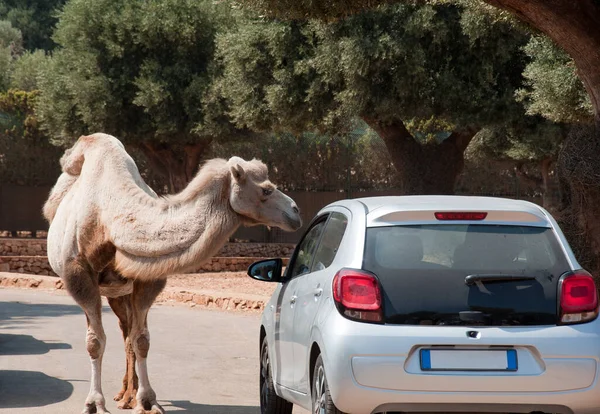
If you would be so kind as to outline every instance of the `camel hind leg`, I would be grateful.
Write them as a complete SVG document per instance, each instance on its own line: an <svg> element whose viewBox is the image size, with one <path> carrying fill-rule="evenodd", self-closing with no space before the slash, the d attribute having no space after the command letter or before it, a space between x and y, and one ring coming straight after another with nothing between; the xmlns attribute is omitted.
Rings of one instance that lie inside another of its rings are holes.
<svg viewBox="0 0 600 414"><path fill-rule="evenodd" d="M136 395L138 388L138 379L135 368L135 353L130 338L130 333L132 322L132 295L126 295L114 298L108 298L108 302L111 308L119 319L119 325L122 331L125 346L126 360L126 371L123 380L122 388L114 398L118 403L118 408L123 409L132 409L136 404Z"/></svg>
<svg viewBox="0 0 600 414"><path fill-rule="evenodd" d="M156 395L150 384L149 379L147 365L147 360L150 344L150 338L147 323L147 315L150 308L156 298L164 288L166 284L166 279L151 281L139 281L137 279L134 283L131 302L132 306L132 321L131 330L129 334L131 343L135 353L139 378L139 386L136 398L137 404L134 409L134 414L164 414L164 410L158 403L156 399Z"/></svg>
<svg viewBox="0 0 600 414"><path fill-rule="evenodd" d="M102 305L98 284L97 277L89 265L81 257L77 257L65 266L63 277L66 289L83 310L86 316L87 324L86 346L91 362L91 380L90 390L85 403L83 414L109 414L106 408L101 385L101 376L102 360L106 342L106 338L102 323L101 309Z"/></svg>

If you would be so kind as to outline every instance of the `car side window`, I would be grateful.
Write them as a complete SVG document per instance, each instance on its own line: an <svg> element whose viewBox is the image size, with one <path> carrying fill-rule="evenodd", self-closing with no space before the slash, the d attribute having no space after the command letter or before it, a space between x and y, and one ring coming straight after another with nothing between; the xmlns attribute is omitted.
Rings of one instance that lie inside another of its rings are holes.
<svg viewBox="0 0 600 414"><path fill-rule="evenodd" d="M317 246L326 223L326 220L321 220L312 226L306 234L298 248L291 270L290 277L294 277L302 274L309 273L313 257Z"/></svg>
<svg viewBox="0 0 600 414"><path fill-rule="evenodd" d="M315 253L311 271L317 271L325 269L331 265L335 257L344 234L348 223L347 217L341 213L335 212L331 216L327 222L321 241Z"/></svg>

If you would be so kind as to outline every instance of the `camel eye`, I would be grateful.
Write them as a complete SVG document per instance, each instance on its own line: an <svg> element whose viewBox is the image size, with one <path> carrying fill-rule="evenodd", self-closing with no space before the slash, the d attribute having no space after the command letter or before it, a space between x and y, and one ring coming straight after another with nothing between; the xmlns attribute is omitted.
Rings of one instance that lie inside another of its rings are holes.
<svg viewBox="0 0 600 414"><path fill-rule="evenodd" d="M272 194L273 193L273 189L271 188L263 188L262 191L264 196L268 196Z"/></svg>

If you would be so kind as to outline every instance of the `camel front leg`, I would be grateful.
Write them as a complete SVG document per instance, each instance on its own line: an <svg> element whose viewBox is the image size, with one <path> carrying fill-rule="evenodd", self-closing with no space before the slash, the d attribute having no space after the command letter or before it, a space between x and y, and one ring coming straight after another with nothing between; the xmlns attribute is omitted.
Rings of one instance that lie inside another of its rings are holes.
<svg viewBox="0 0 600 414"><path fill-rule="evenodd" d="M147 327L147 314L152 304L158 295L164 288L166 284L166 280L160 280L156 281L144 282L135 281L132 296L132 328L130 334L130 339L135 353L139 382L138 390L136 398L137 404L134 409L134 414L164 414L164 410L158 403L156 399L156 394L150 384L147 366L147 360L150 344L150 340L149 331Z"/></svg>
<svg viewBox="0 0 600 414"><path fill-rule="evenodd" d="M83 414L110 414L106 409L101 384L101 376L102 360L106 342L106 336L102 325L101 312L102 302L97 282L91 269L81 258L77 258L66 266L63 278L66 289L85 312L87 323L86 346L91 362L91 373L90 390L85 403Z"/></svg>
<svg viewBox="0 0 600 414"><path fill-rule="evenodd" d="M138 388L138 378L135 369L135 353L132 346L129 333L131 332L132 318L131 302L132 298L130 294L115 298L108 298L108 303L118 318L120 327L122 331L124 341L126 357L126 371L123 380L123 384L121 389L113 399L118 402L118 408L123 409L130 409L136 406L136 396Z"/></svg>

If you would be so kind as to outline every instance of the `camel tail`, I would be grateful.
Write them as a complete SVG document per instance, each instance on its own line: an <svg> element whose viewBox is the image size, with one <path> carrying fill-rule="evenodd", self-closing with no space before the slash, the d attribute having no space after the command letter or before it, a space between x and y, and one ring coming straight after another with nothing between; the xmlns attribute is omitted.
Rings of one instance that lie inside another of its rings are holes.
<svg viewBox="0 0 600 414"><path fill-rule="evenodd" d="M47 221L51 223L61 202L74 184L81 172L85 158L84 156L85 150L90 141L88 137L82 135L72 147L66 150L60 160L61 168L63 172L58 179L55 185L52 189L46 202L43 207L43 214Z"/></svg>

